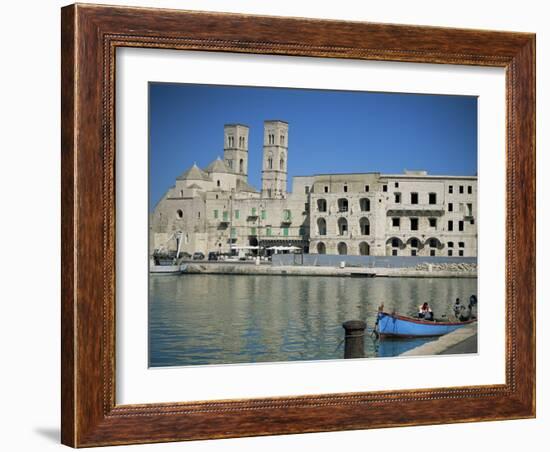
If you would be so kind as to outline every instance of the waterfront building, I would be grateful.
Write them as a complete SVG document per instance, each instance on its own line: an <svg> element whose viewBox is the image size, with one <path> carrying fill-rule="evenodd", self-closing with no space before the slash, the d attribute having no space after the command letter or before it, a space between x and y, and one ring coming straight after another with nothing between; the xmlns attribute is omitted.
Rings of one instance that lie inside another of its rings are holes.
<svg viewBox="0 0 550 452"><path fill-rule="evenodd" d="M183 172L155 207L150 219L150 251L157 249L175 250L180 240L180 250L189 253L228 252L237 247L298 246L306 253L352 255L398 256L454 256L475 257L477 253L477 176L430 175L425 171L406 171L402 174L384 174L375 172L346 174L320 174L292 177L292 190L287 192L287 169L289 161L289 124L279 120L264 121L262 184L260 191L248 183L248 126L240 124L224 125L224 159L219 158L203 169L195 165Z"/></svg>

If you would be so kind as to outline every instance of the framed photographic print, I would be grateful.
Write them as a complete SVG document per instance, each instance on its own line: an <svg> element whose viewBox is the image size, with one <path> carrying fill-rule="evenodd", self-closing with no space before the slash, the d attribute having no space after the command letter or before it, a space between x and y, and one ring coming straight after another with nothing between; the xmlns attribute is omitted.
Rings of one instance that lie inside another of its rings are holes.
<svg viewBox="0 0 550 452"><path fill-rule="evenodd" d="M75 447L355 429L533 417L535 411L535 39L533 34L85 5L62 8L62 443Z"/></svg>

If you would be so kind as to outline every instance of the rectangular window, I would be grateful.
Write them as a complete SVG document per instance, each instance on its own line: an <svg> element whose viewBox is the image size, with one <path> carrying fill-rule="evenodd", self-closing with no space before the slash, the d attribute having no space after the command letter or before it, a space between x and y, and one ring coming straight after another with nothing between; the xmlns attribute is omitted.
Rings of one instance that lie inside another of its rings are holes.
<svg viewBox="0 0 550 452"><path fill-rule="evenodd" d="M473 225L475 224L475 222L473 218L470 220L470 224Z"/></svg>
<svg viewBox="0 0 550 452"><path fill-rule="evenodd" d="M224 221L228 221L228 215L229 215L228 211L224 211L223 214L223 219Z"/></svg>
<svg viewBox="0 0 550 452"><path fill-rule="evenodd" d="M283 217L285 221L290 221L291 219L291 211L287 209L284 211Z"/></svg>
<svg viewBox="0 0 550 452"><path fill-rule="evenodd" d="M251 216L256 216L256 212L257 212L256 208L252 208L251 211Z"/></svg>
<svg viewBox="0 0 550 452"><path fill-rule="evenodd" d="M387 192L388 187L385 183L383 186L383 192Z"/></svg>
<svg viewBox="0 0 550 452"><path fill-rule="evenodd" d="M433 228L436 228L437 224L437 219L435 218L429 218L429 226Z"/></svg>
<svg viewBox="0 0 550 452"><path fill-rule="evenodd" d="M365 192L369 192L370 188L369 185L365 185L364 190L365 188Z"/></svg>
<svg viewBox="0 0 550 452"><path fill-rule="evenodd" d="M324 192L327 193L329 192L329 187L328 186L324 186Z"/></svg>
<svg viewBox="0 0 550 452"><path fill-rule="evenodd" d="M451 212L453 211L453 203L448 203L448 211Z"/></svg>
<svg viewBox="0 0 550 452"><path fill-rule="evenodd" d="M464 231L464 221L459 221L458 224L459 231Z"/></svg>
<svg viewBox="0 0 550 452"><path fill-rule="evenodd" d="M309 194L310 191L310 187L309 186L305 186L305 194Z"/></svg>
<svg viewBox="0 0 550 452"><path fill-rule="evenodd" d="M396 181L394 185L396 189L397 188L399 187L399 183L397 182Z"/></svg>
<svg viewBox="0 0 550 452"><path fill-rule="evenodd" d="M305 228L304 226L300 226L299 230L299 234L300 236L304 236L306 233Z"/></svg>
<svg viewBox="0 0 550 452"><path fill-rule="evenodd" d="M463 250L459 250L459 256L464 256L464 251Z"/></svg>
<svg viewBox="0 0 550 452"><path fill-rule="evenodd" d="M414 249L412 250L411 251L411 256L415 256L417 255L417 251L418 250Z"/></svg>
<svg viewBox="0 0 550 452"><path fill-rule="evenodd" d="M236 236L236 229L237 228L233 227L231 229L230 235L231 233L231 238L235 238Z"/></svg>
<svg viewBox="0 0 550 452"><path fill-rule="evenodd" d="M271 227L267 227L266 230L266 234L267 236L271 236L272 235L272 231Z"/></svg>
<svg viewBox="0 0 550 452"><path fill-rule="evenodd" d="M346 192L348 191L348 186L346 185L343 186L343 191Z"/></svg>
<svg viewBox="0 0 550 452"><path fill-rule="evenodd" d="M448 256L452 256L453 254L453 250L449 249L448 252Z"/></svg>
<svg viewBox="0 0 550 452"><path fill-rule="evenodd" d="M410 219L411 225L411 230L414 231L418 230L418 218L412 218Z"/></svg>
<svg viewBox="0 0 550 452"><path fill-rule="evenodd" d="M262 210L261 213L261 219L264 220L266 219L266 210Z"/></svg>
<svg viewBox="0 0 550 452"><path fill-rule="evenodd" d="M467 189L468 194L472 194L472 186L468 186Z"/></svg>
<svg viewBox="0 0 550 452"><path fill-rule="evenodd" d="M436 202L437 196L436 198L436 193L429 193L429 204L436 204L437 200Z"/></svg>
<svg viewBox="0 0 550 452"><path fill-rule="evenodd" d="M400 218L392 218L392 226L395 227L400 227Z"/></svg>
<svg viewBox="0 0 550 452"><path fill-rule="evenodd" d="M451 194L453 193L453 186L451 185L449 185L448 189L448 193Z"/></svg>
<svg viewBox="0 0 550 452"><path fill-rule="evenodd" d="M397 204L401 202L401 194L399 193L394 193L395 203L397 203Z"/></svg>
<svg viewBox="0 0 550 452"><path fill-rule="evenodd" d="M251 227L250 230L250 235L254 235L252 236L256 235L256 227Z"/></svg>
<svg viewBox="0 0 550 452"><path fill-rule="evenodd" d="M304 206L304 210L307 212L309 212L309 203L305 203Z"/></svg>
<svg viewBox="0 0 550 452"><path fill-rule="evenodd" d="M284 236L288 236L289 234L289 229L285 227L284 229L283 227L283 234Z"/></svg>
<svg viewBox="0 0 550 452"><path fill-rule="evenodd" d="M413 192L412 194L411 192L411 204L418 204L418 193Z"/></svg>
<svg viewBox="0 0 550 452"><path fill-rule="evenodd" d="M235 210L234 214L235 218L235 219L239 219L240 217L240 212L239 210Z"/></svg>
<svg viewBox="0 0 550 452"><path fill-rule="evenodd" d="M398 254L397 250L395 249L393 249L392 252L392 256L397 256Z"/></svg>
<svg viewBox="0 0 550 452"><path fill-rule="evenodd" d="M459 186L459 193L462 194L464 193L464 186L460 185L462 186Z"/></svg>
<svg viewBox="0 0 550 452"><path fill-rule="evenodd" d="M218 219L218 210L216 210L218 209L214 210L214 219Z"/></svg>
<svg viewBox="0 0 550 452"><path fill-rule="evenodd" d="M453 231L453 221L448 221L448 231Z"/></svg>
<svg viewBox="0 0 550 452"><path fill-rule="evenodd" d="M465 246L464 242L459 242L459 248L464 248Z"/></svg>
<svg viewBox="0 0 550 452"><path fill-rule="evenodd" d="M430 256L435 256L436 254L435 250L431 249L433 250L430 250Z"/></svg>

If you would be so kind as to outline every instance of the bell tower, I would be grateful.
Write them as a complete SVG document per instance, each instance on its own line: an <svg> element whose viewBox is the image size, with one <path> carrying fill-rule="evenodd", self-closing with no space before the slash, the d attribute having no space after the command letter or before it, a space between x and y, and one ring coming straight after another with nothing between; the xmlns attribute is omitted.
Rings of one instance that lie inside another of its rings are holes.
<svg viewBox="0 0 550 452"><path fill-rule="evenodd" d="M264 124L263 162L262 171L262 197L273 199L285 199L287 195L287 168L288 146L288 123L280 120L266 120Z"/></svg>
<svg viewBox="0 0 550 452"><path fill-rule="evenodd" d="M248 144L249 130L248 126L240 124L226 124L224 127L224 160L226 164L234 174L237 174L242 181L247 182L248 168Z"/></svg>

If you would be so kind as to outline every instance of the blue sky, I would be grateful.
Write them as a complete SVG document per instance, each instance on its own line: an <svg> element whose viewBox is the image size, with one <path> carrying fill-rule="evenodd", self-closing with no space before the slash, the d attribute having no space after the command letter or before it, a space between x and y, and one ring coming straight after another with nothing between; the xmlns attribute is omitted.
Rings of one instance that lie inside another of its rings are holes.
<svg viewBox="0 0 550 452"><path fill-rule="evenodd" d="M288 178L290 183L292 176L325 173L371 172L400 173L405 169L422 169L431 174L472 175L477 174L477 97L466 96L425 95L275 88L261 88L181 84L149 83L150 142L149 173L150 209L156 204L178 175L194 163L203 168L218 156L223 158L223 126L227 123L242 123L250 126L249 145L249 182L258 188L261 184L263 121L267 119L280 119L289 122Z"/></svg>

